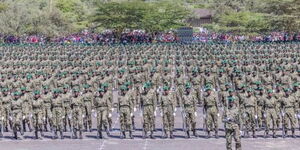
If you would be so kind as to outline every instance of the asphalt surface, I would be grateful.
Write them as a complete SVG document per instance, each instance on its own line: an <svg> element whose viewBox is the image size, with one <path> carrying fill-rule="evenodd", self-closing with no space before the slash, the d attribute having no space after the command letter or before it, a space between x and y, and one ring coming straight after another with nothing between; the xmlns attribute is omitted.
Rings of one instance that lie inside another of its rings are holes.
<svg viewBox="0 0 300 150"><path fill-rule="evenodd" d="M0 140L0 150L73 150L119 150L117 149L126 150L202 150L200 149L209 150L222 150L226 149L226 141L224 135L224 127L219 119L220 124L219 139L212 138L206 139L202 128L203 126L203 116L201 113L201 108L198 109L197 124L197 131L200 137L198 138L185 139L185 135L181 129L182 127L182 119L178 108L175 120L175 131L174 133L175 139L161 139L161 134L162 118L158 115L156 118L156 126L157 130L155 134L156 139L142 139L140 111L135 112L136 131L133 134L135 139L125 139L123 140L119 138L119 120L118 115L115 111L113 114L113 130L110 137L107 137L104 133L105 139L100 140L96 139L96 131L84 133L84 139L81 140L77 139L71 139L70 133L64 133L65 139L63 140L58 139L54 140L51 139L52 135L51 133L45 133L46 137L42 140L33 140L34 133L26 132L24 137L20 140L11 139L12 133L4 133L4 138ZM258 138L242 138L242 149L245 150L300 150L300 132L296 131L297 138L288 137L284 139L280 137L275 139L271 138L263 138L264 131L258 132ZM281 131L277 131L277 135L281 136ZM92 125L95 129L95 124Z"/></svg>

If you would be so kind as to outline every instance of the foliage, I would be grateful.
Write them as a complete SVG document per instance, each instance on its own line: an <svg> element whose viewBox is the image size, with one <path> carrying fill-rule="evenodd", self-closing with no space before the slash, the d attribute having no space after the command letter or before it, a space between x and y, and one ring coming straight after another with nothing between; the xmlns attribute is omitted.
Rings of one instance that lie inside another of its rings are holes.
<svg viewBox="0 0 300 150"><path fill-rule="evenodd" d="M162 31L167 30L178 27L184 25L183 20L188 15L188 11L178 3L170 2L166 1L153 3L147 3L139 1L133 2L124 2L118 3L114 2L110 3L100 3L97 7L97 9L92 21L101 27L112 29L117 29L118 31L122 31L125 29L144 29L148 31Z"/></svg>

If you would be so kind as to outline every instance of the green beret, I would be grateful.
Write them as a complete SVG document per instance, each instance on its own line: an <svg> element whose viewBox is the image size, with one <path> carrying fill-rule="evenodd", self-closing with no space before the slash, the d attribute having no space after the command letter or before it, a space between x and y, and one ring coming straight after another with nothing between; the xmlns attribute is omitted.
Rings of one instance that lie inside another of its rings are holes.
<svg viewBox="0 0 300 150"><path fill-rule="evenodd" d="M26 89L26 87L21 87L20 90L25 91Z"/></svg>
<svg viewBox="0 0 300 150"><path fill-rule="evenodd" d="M55 89L54 88L53 93L60 93L62 91L59 89Z"/></svg>
<svg viewBox="0 0 300 150"><path fill-rule="evenodd" d="M228 96L227 99L230 103L231 102L235 100L234 97Z"/></svg>
<svg viewBox="0 0 300 150"><path fill-rule="evenodd" d="M104 92L104 89L102 88L98 88L98 92Z"/></svg>
<svg viewBox="0 0 300 150"><path fill-rule="evenodd" d="M165 91L169 90L169 86L165 85L163 87L164 92Z"/></svg>
<svg viewBox="0 0 300 150"><path fill-rule="evenodd" d="M8 90L8 88L2 88L2 92L7 92Z"/></svg>
<svg viewBox="0 0 300 150"><path fill-rule="evenodd" d="M228 88L228 92L234 92L234 89L230 88L229 90Z"/></svg>
<svg viewBox="0 0 300 150"><path fill-rule="evenodd" d="M102 83L101 86L104 87L108 87L109 84L107 83Z"/></svg>
<svg viewBox="0 0 300 150"><path fill-rule="evenodd" d="M18 91L17 91L13 93L14 96L18 96L22 94Z"/></svg>
<svg viewBox="0 0 300 150"><path fill-rule="evenodd" d="M187 89L190 89L191 87L191 83L189 82L188 81L185 85L186 90Z"/></svg>
<svg viewBox="0 0 300 150"><path fill-rule="evenodd" d="M123 85L119 88L123 91L128 90L128 87L125 85Z"/></svg>
<svg viewBox="0 0 300 150"><path fill-rule="evenodd" d="M273 91L274 90L270 89L266 92L271 93L273 93Z"/></svg>
<svg viewBox="0 0 300 150"><path fill-rule="evenodd" d="M40 91L39 90L35 90L34 93L34 95L39 95L40 93Z"/></svg>
<svg viewBox="0 0 300 150"><path fill-rule="evenodd" d="M88 84L84 84L83 87L84 88L86 89L90 87L90 85Z"/></svg>
<svg viewBox="0 0 300 150"><path fill-rule="evenodd" d="M297 82L295 83L293 83L294 88L295 87L298 87L299 85L299 83Z"/></svg>

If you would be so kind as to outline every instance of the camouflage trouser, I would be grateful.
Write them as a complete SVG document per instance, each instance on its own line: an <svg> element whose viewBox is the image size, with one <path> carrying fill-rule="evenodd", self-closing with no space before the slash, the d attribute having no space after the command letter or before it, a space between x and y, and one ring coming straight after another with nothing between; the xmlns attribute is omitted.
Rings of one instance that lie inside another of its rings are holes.
<svg viewBox="0 0 300 150"><path fill-rule="evenodd" d="M214 106L206 108L206 121L207 131L218 131L218 123L217 108Z"/></svg>
<svg viewBox="0 0 300 150"><path fill-rule="evenodd" d="M20 110L13 110L12 113L12 117L11 115L12 119L12 128L13 132L21 131L22 117L22 111Z"/></svg>
<svg viewBox="0 0 300 150"><path fill-rule="evenodd" d="M263 123L263 119L264 115L263 117L264 112L262 107L264 106L257 106L257 115L258 125L261 129Z"/></svg>
<svg viewBox="0 0 300 150"><path fill-rule="evenodd" d="M64 129L65 127L65 130L68 123L70 128L71 124L70 126L71 120L71 118L69 117L72 113L72 109L71 109L70 105L68 105L64 107L64 110L65 114L64 115L65 117L63 121L64 123Z"/></svg>
<svg viewBox="0 0 300 150"><path fill-rule="evenodd" d="M107 118L108 114L108 108L106 107L98 107L96 111L97 111L97 127L98 131L102 131L104 126L104 130L107 130L108 124L108 118L107 120L108 116Z"/></svg>
<svg viewBox="0 0 300 150"><path fill-rule="evenodd" d="M154 113L153 105L146 105L148 106L144 106L143 109L143 127L145 132L152 131L154 131L155 118Z"/></svg>
<svg viewBox="0 0 300 150"><path fill-rule="evenodd" d="M171 105L167 106L165 106L162 108L163 112L163 127L165 132L169 131L173 131L174 129L174 118L173 113L174 113L173 109Z"/></svg>
<svg viewBox="0 0 300 150"><path fill-rule="evenodd" d="M272 130L272 132L275 133L275 132L278 127L276 120L277 122L277 114L275 108L267 108L266 111L266 121L265 119L266 123L266 132L268 133L271 128ZM271 122L272 124L272 129L271 126Z"/></svg>
<svg viewBox="0 0 300 150"><path fill-rule="evenodd" d="M185 110L186 116L185 120L186 126L187 131L194 131L196 126L195 113L194 108L192 107L186 107L184 108Z"/></svg>
<svg viewBox="0 0 300 150"><path fill-rule="evenodd" d="M288 124L290 121L291 129L291 130L295 130L296 124L296 120L294 108L290 107L292 108L285 108L284 123L285 129L288 129Z"/></svg>
<svg viewBox="0 0 300 150"><path fill-rule="evenodd" d="M32 123L33 121L33 127L37 130L41 130L43 125L43 113L42 109L36 109L38 110L33 110L34 113L33 114L32 121L33 119Z"/></svg>
<svg viewBox="0 0 300 150"><path fill-rule="evenodd" d="M72 116L72 120L73 128L79 130L81 130L83 126L83 117L82 108L78 106L73 108Z"/></svg>
<svg viewBox="0 0 300 150"><path fill-rule="evenodd" d="M129 115L131 114L130 109L129 107L125 106L124 107L120 107L120 113L119 111L120 119L121 131L131 131L132 129L132 122L131 118L133 118Z"/></svg>
<svg viewBox="0 0 300 150"><path fill-rule="evenodd" d="M51 105L50 104L46 104L44 108L44 114L43 112L44 116L45 120L44 119L45 123L44 125L46 126L48 122L51 126L52 124L51 120L52 122L52 116L53 118L51 110Z"/></svg>
<svg viewBox="0 0 300 150"><path fill-rule="evenodd" d="M236 145L236 150L241 150L241 145L240 130L238 125L236 124L228 124L230 125L226 125L225 133L226 141L226 146L227 150L232 150L232 138L234 138Z"/></svg>
<svg viewBox="0 0 300 150"><path fill-rule="evenodd" d="M85 107L84 112L83 112L85 116L85 118L83 119L85 119L84 123L88 123L86 124L89 128L90 130L92 126L91 112L92 108L92 102L90 101L85 101L84 103Z"/></svg>
<svg viewBox="0 0 300 150"><path fill-rule="evenodd" d="M10 105L2 105L4 106L3 109L4 107L3 112L3 126L6 128L8 128L9 122L10 106Z"/></svg>
<svg viewBox="0 0 300 150"><path fill-rule="evenodd" d="M247 131L255 131L255 108L253 107L245 107L245 111L243 115L244 121L245 121L244 123Z"/></svg>
<svg viewBox="0 0 300 150"><path fill-rule="evenodd" d="M61 107L55 107L54 109L53 107L52 115L52 119L53 127L58 131L62 131L63 127L63 119L62 121L63 117L63 108Z"/></svg>

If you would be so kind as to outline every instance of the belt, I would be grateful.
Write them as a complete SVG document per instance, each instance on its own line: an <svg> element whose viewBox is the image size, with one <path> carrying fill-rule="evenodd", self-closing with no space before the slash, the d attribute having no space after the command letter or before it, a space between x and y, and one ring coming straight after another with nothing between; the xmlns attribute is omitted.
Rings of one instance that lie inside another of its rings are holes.
<svg viewBox="0 0 300 150"><path fill-rule="evenodd" d="M284 108L294 108L294 106L287 106Z"/></svg>
<svg viewBox="0 0 300 150"><path fill-rule="evenodd" d="M142 106L146 107L149 106L153 106L153 104L147 104Z"/></svg>

